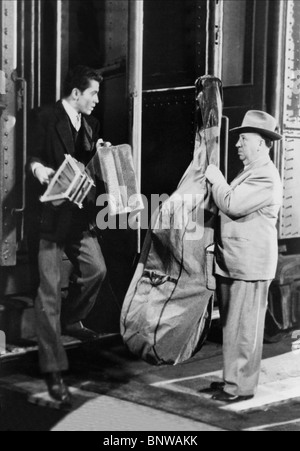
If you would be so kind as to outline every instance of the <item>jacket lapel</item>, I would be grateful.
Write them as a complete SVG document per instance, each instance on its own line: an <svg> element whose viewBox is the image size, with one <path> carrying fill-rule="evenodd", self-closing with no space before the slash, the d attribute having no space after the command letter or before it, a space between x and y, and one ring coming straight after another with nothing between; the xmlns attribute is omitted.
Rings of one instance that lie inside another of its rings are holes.
<svg viewBox="0 0 300 451"><path fill-rule="evenodd" d="M62 141L65 148L67 154L69 154L74 155L75 151L75 147L71 128L69 120L67 114L64 109L60 100L57 104L56 110L56 114L58 119L58 121L56 125L57 131Z"/></svg>
<svg viewBox="0 0 300 451"><path fill-rule="evenodd" d="M94 148L95 143L93 140L93 130L88 121L88 119L86 116L82 116L82 126L84 130L84 137L83 142L84 150L88 152L92 152Z"/></svg>

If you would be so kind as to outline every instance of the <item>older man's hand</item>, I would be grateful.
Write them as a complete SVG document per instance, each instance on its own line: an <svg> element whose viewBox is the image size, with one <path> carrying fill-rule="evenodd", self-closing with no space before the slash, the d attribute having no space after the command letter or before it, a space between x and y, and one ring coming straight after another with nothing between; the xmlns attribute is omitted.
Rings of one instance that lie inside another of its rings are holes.
<svg viewBox="0 0 300 451"><path fill-rule="evenodd" d="M101 148L106 147L106 148L108 147L112 147L112 144L109 142L104 142L103 139L99 139L97 142L96 147L98 152Z"/></svg>
<svg viewBox="0 0 300 451"><path fill-rule="evenodd" d="M223 174L222 173L217 166L216 166L212 164L208 166L208 167L205 175L208 181L213 185L219 181L223 180L224 178Z"/></svg>

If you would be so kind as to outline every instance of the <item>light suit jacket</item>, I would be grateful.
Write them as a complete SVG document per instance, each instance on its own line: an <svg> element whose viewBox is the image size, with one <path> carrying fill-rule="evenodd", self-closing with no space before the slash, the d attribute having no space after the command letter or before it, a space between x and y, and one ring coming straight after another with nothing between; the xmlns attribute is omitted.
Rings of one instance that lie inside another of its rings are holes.
<svg viewBox="0 0 300 451"><path fill-rule="evenodd" d="M220 228L217 246L217 266L216 273L221 276L239 280L253 281L274 279L278 261L278 247L277 220L283 197L281 180L277 169L269 157L265 157L248 166L229 186L221 174L213 187L213 197L220 210Z"/></svg>

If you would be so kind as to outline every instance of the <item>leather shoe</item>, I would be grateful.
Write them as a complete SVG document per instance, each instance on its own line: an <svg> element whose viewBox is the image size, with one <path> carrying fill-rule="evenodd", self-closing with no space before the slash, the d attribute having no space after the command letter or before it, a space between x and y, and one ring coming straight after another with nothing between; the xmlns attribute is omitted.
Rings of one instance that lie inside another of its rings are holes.
<svg viewBox="0 0 300 451"><path fill-rule="evenodd" d="M68 325L63 328L63 334L80 340L81 341L93 341L99 339L99 334L87 328L85 328L81 322L79 322L72 325Z"/></svg>
<svg viewBox="0 0 300 451"><path fill-rule="evenodd" d="M254 396L239 396L231 395L223 391L223 392L213 396L212 399L212 400L221 402L226 403L237 403L250 400L254 398Z"/></svg>
<svg viewBox="0 0 300 451"><path fill-rule="evenodd" d="M62 373L56 372L52 373L50 373L46 374L45 378L48 389L49 394L54 400L66 405L70 406L72 402L72 396L70 393L68 388L63 381L61 374Z"/></svg>
<svg viewBox="0 0 300 451"><path fill-rule="evenodd" d="M225 387L225 383L223 382L213 382L209 387L201 390L199 390L199 393L207 394L211 394L215 392L221 391L222 392Z"/></svg>
<svg viewBox="0 0 300 451"><path fill-rule="evenodd" d="M210 385L210 389L213 391L223 391L223 388L224 390L226 384L224 383L226 382L214 382Z"/></svg>

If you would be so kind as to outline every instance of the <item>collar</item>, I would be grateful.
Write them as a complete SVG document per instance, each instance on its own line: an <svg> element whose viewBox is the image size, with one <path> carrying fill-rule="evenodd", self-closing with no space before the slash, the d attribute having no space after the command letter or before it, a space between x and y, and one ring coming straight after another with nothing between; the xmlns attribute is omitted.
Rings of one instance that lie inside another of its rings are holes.
<svg viewBox="0 0 300 451"><path fill-rule="evenodd" d="M78 118L81 120L82 115L75 110L64 98L62 101L62 105L70 119L72 124L73 125L75 129L77 129L78 123Z"/></svg>
<svg viewBox="0 0 300 451"><path fill-rule="evenodd" d="M250 170L256 168L263 166L271 161L271 159L269 155L262 157L256 160L248 165L244 167L244 171Z"/></svg>
<svg viewBox="0 0 300 451"><path fill-rule="evenodd" d="M233 189L237 186L242 182L247 179L248 175L248 171L249 171L262 167L271 162L271 160L270 156L264 156L244 167L244 168L231 183L230 185Z"/></svg>

